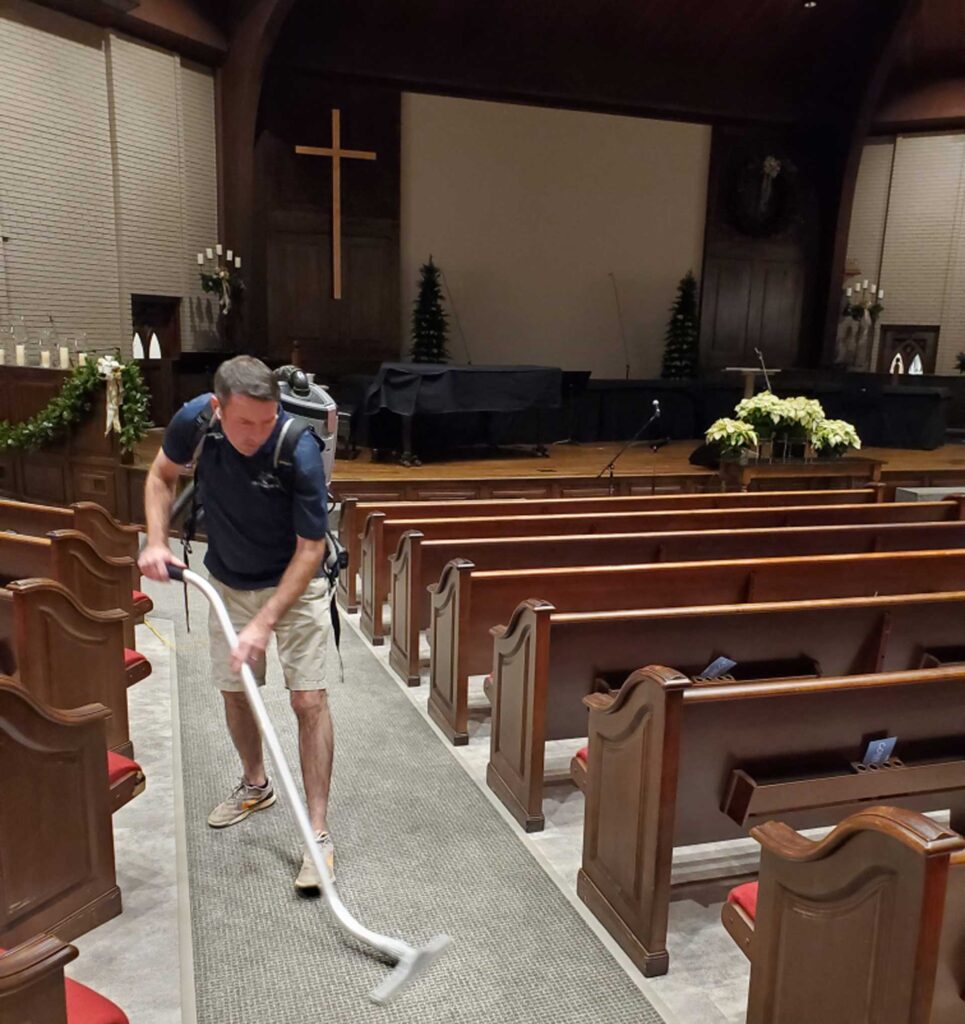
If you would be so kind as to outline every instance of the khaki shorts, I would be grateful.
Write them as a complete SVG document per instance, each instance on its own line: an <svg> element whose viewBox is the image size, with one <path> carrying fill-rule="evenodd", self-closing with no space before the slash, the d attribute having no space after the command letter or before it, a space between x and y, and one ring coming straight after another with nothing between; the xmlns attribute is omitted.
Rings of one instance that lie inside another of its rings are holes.
<svg viewBox="0 0 965 1024"><path fill-rule="evenodd" d="M274 633L286 687L290 690L318 690L326 688L325 671L330 619L330 598L328 581L324 578L316 578L311 581L303 594L277 623ZM240 632L255 616L276 591L275 587L249 591L233 590L211 576L210 583L220 594L236 632ZM231 652L213 608L210 608L208 624L212 679L220 691L243 692L244 688L240 675L231 672L230 663ZM262 660L251 666L258 684L265 685L266 662Z"/></svg>

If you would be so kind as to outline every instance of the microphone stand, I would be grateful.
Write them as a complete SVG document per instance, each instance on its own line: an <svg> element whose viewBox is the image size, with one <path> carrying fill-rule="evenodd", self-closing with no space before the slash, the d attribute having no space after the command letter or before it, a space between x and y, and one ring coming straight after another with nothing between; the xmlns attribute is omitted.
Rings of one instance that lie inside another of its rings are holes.
<svg viewBox="0 0 965 1024"><path fill-rule="evenodd" d="M599 479L608 473L609 495L612 496L614 492L614 467L619 458L635 443L639 440L645 431L661 417L659 406L655 401L654 410L651 416L638 430L635 434L596 475L595 479Z"/></svg>

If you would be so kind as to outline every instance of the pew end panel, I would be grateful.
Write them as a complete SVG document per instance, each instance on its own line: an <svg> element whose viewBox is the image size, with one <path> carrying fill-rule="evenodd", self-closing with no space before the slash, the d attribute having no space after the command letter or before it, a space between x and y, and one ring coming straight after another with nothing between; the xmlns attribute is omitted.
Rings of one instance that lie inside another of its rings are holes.
<svg viewBox="0 0 965 1024"><path fill-rule="evenodd" d="M676 716L643 713L660 697L669 704L670 697L647 690L646 670L633 674L616 695L595 694L585 700L590 708L583 867L578 882L589 906L643 971L649 969L646 956L666 951L666 901L646 917L630 897L636 892L669 901L672 847L739 838L747 833L728 815L727 784L734 774L756 764L778 776L782 769L794 785L781 795L785 801L763 808L762 813L788 815L799 828L833 824L877 797L919 810L961 809L965 795L961 775L948 782L949 751L957 752L956 772L963 763L965 673L959 668L946 669L766 683L698 683L679 676ZM910 787L900 772L866 773L880 789L856 794L852 780L865 778L848 765L862 754L867 735L898 735L909 766L929 774L924 783ZM637 810L642 793L666 815L657 827L643 821ZM612 755L617 766L607 778L601 754L610 736L620 739ZM659 757L649 758L654 743L661 745ZM632 756L637 749L646 749L647 758ZM633 872L618 888L614 880Z"/></svg>
<svg viewBox="0 0 965 1024"><path fill-rule="evenodd" d="M140 573L136 565L139 548L139 530L138 526L123 524L117 520L101 506L93 502L82 501L73 503L70 507L73 517L74 527L90 539L99 553L111 557L130 557L134 562L132 577L132 589L139 589Z"/></svg>
<svg viewBox="0 0 965 1024"><path fill-rule="evenodd" d="M348 566L340 571L336 592L336 599L346 612L353 613L358 610L358 592L357 579L360 561L360 533L356 514L359 501L358 497L346 497L341 500L339 515L339 540L347 552L348 558Z"/></svg>
<svg viewBox="0 0 965 1024"><path fill-rule="evenodd" d="M98 704L63 712L47 708L10 680L0 680L0 774L6 781L4 801L0 801L0 942L9 946L46 930L67 942L121 913L120 891L116 885L112 828L110 815L105 722L109 710Z"/></svg>
<svg viewBox="0 0 965 1024"><path fill-rule="evenodd" d="M133 559L101 556L88 538L76 530L57 530L46 534L52 545L52 576L63 584L88 608L99 611L119 608L127 614L125 625L125 646L131 649L136 648L134 602L131 582L136 563Z"/></svg>
<svg viewBox="0 0 965 1024"><path fill-rule="evenodd" d="M461 633L458 623L467 621L470 613L470 587L474 563L464 559L455 559L446 566L438 583L431 592L432 613L430 624L430 690L428 702L429 714L451 742L456 746L468 744L468 676L464 669L465 653L460 643Z"/></svg>
<svg viewBox="0 0 965 1024"><path fill-rule="evenodd" d="M546 732L547 680L550 651L550 622L554 607L547 602L531 599L521 604L515 611L507 626L493 628L492 725L490 759L487 769L487 783L527 832L540 831L545 825L542 803Z"/></svg>
<svg viewBox="0 0 965 1024"><path fill-rule="evenodd" d="M683 692L692 682L675 670L653 666L634 672L616 695L592 694L583 700L589 710L589 743L587 751L583 858L577 881L578 893L646 977L666 974L670 963L666 945Z"/></svg>
<svg viewBox="0 0 965 1024"><path fill-rule="evenodd" d="M419 686L421 681L419 643L420 638L419 597L414 591L421 576L422 533L418 531L407 531L400 539L396 552L390 559L390 666L408 686Z"/></svg>
<svg viewBox="0 0 965 1024"><path fill-rule="evenodd" d="M873 807L850 816L822 841L809 841L781 822L770 822L751 830L762 846L747 1017L748 1024L823 1022L834 1024L903 1024L910 1021L937 1021L931 1012L940 959L939 947L951 859L965 852L964 838L921 815L893 807ZM959 997L958 1015L965 1012Z"/></svg>
<svg viewBox="0 0 965 1024"><path fill-rule="evenodd" d="M65 710L93 703L104 704L112 712L107 722L108 748L129 757L134 753L129 731L126 675L124 669L124 636L125 613L119 609L97 612L84 608L64 586L51 580L28 579L13 582L0 591L5 616L9 616L20 683L38 700L51 707Z"/></svg>
<svg viewBox="0 0 965 1024"><path fill-rule="evenodd" d="M64 967L78 956L77 950L51 935L39 934L0 954L0 1020L14 1022L35 1022L45 1024L68 1024L65 991Z"/></svg>
<svg viewBox="0 0 965 1024"><path fill-rule="evenodd" d="M385 560L384 553L384 533L385 513L373 512L367 517L361 540L359 561L361 580L360 609L360 629L367 640L376 647L384 643L383 606L384 584L380 589L380 582L383 574L379 569Z"/></svg>

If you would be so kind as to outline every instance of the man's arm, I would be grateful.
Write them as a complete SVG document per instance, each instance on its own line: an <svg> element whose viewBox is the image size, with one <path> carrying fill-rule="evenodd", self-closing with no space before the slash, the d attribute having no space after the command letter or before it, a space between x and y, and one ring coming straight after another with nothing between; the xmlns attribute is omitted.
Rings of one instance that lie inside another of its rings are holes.
<svg viewBox="0 0 965 1024"><path fill-rule="evenodd" d="M272 631L277 623L299 598L316 575L320 564L325 555L326 543L325 537L315 540L297 537L296 550L281 579L275 592L261 610L239 634L238 643L232 654L232 672L238 672L244 662L257 660L266 650Z"/></svg>
<svg viewBox="0 0 965 1024"><path fill-rule="evenodd" d="M176 559L170 550L168 540L171 507L174 501L178 480L182 472L181 467L159 450L149 472L145 487L145 512L147 528L147 543L139 558L138 564L142 573L149 578L159 581L168 581L166 565L171 564L183 567L183 563Z"/></svg>

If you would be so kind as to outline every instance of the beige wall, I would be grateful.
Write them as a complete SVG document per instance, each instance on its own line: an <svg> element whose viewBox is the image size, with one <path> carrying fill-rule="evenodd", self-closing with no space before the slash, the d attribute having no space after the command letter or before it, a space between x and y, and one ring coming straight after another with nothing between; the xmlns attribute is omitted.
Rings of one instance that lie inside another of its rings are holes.
<svg viewBox="0 0 965 1024"><path fill-rule="evenodd" d="M216 240L217 218L214 75L165 51L18 0L10 0L0 15L0 233L9 239L0 244L0 327L23 314L35 343L50 314L62 339L86 330L92 348L130 352L131 292L182 297L182 348L216 348L213 326L217 307L200 292L195 254Z"/></svg>
<svg viewBox="0 0 965 1024"><path fill-rule="evenodd" d="M849 237L848 261L867 279L878 282L885 291L881 323L941 325L936 372L954 374L956 354L965 349L965 134L927 134L872 141L865 148L859 173ZM877 343L870 365L877 366Z"/></svg>
<svg viewBox="0 0 965 1024"><path fill-rule="evenodd" d="M405 93L402 106L402 279L403 335L407 349L419 267L431 253L445 274L474 363L533 363L592 370L596 376L623 377L625 362L610 271L617 282L633 377L659 375L668 313L678 281L690 269L700 275L710 143L710 128L695 125ZM466 353L456 324L451 324L449 348L454 362L465 362Z"/></svg>

